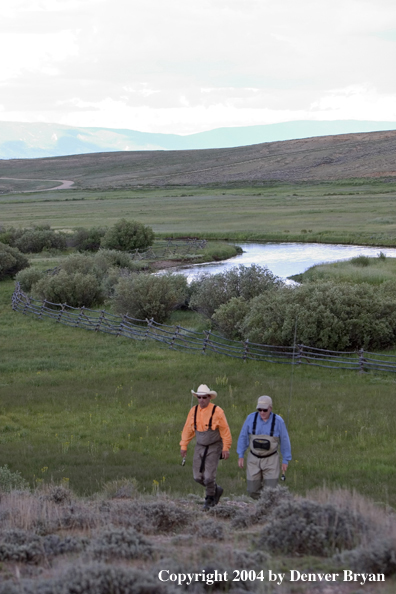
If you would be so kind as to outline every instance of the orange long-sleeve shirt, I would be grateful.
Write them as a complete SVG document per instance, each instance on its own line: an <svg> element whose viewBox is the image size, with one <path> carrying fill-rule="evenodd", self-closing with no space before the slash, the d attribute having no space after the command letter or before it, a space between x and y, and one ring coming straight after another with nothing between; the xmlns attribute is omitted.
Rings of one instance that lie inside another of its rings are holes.
<svg viewBox="0 0 396 594"><path fill-rule="evenodd" d="M212 429L214 430L218 428L223 442L223 451L229 451L232 443L232 438L229 426L223 410L218 406L217 406L212 419ZM183 429L180 443L181 449L186 450L189 442L195 437L194 423L195 405L189 412L186 422ZM197 426L197 431L204 431L208 430L209 421L211 416L214 405L213 403L209 403L207 407L201 408L198 404L196 424Z"/></svg>

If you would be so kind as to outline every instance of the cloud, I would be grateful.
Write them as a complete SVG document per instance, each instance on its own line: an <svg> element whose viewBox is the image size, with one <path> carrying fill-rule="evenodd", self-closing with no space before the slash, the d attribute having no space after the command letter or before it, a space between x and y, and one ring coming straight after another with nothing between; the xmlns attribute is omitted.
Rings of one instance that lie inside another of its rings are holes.
<svg viewBox="0 0 396 594"><path fill-rule="evenodd" d="M392 76L396 38L396 6L392 0L335 0L327 5L311 0L284 0L280 3L266 0L146 0L12 0L0 9L0 52L8 57L0 65L2 119L16 118L36 122L38 117L71 124L129 127L149 131L184 132L187 128L193 132L218 126L272 123L303 115L308 120L337 114L337 119L350 118L352 114L362 119L394 119L392 104L396 94L396 79Z"/></svg>

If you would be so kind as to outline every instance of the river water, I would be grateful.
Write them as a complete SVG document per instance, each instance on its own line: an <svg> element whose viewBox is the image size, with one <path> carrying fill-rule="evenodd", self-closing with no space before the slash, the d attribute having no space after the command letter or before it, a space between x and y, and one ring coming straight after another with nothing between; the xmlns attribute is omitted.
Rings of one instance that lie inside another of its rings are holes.
<svg viewBox="0 0 396 594"><path fill-rule="evenodd" d="M243 265L248 266L255 264L266 267L277 276L284 278L303 272L310 267L316 264L344 260L361 255L376 257L381 251L388 257L396 257L396 248L385 248L337 244L305 243L273 243L237 243L243 250L242 254L224 261L211 263L206 263L177 269L177 272L185 274L190 281L203 272L214 274L225 271L234 266Z"/></svg>

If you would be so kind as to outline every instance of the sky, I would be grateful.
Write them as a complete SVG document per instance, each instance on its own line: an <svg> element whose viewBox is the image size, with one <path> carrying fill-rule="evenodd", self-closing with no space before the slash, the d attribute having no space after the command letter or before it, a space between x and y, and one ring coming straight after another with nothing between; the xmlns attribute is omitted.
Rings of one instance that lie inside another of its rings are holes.
<svg viewBox="0 0 396 594"><path fill-rule="evenodd" d="M259 125L298 120L354 120L396 121L396 2L392 0L176 0L2 0L0 7L0 121L47 122L76 126L124 128L148 132L189 134L221 127Z"/></svg>

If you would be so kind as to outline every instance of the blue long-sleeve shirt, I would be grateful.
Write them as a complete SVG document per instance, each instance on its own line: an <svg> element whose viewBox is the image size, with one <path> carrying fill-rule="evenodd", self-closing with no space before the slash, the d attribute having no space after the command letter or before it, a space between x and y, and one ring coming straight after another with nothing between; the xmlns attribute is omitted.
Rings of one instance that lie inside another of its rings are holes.
<svg viewBox="0 0 396 594"><path fill-rule="evenodd" d="M282 462L286 464L292 459L290 441L286 426L282 418L278 414L276 417L274 431L273 435L280 438L280 449L282 456ZM255 412L248 415L241 430L237 444L237 453L239 458L243 458L246 450L249 446L249 437L253 430L254 417L256 413ZM260 416L258 413L255 435L270 435L273 414L272 411L267 421L263 421Z"/></svg>

